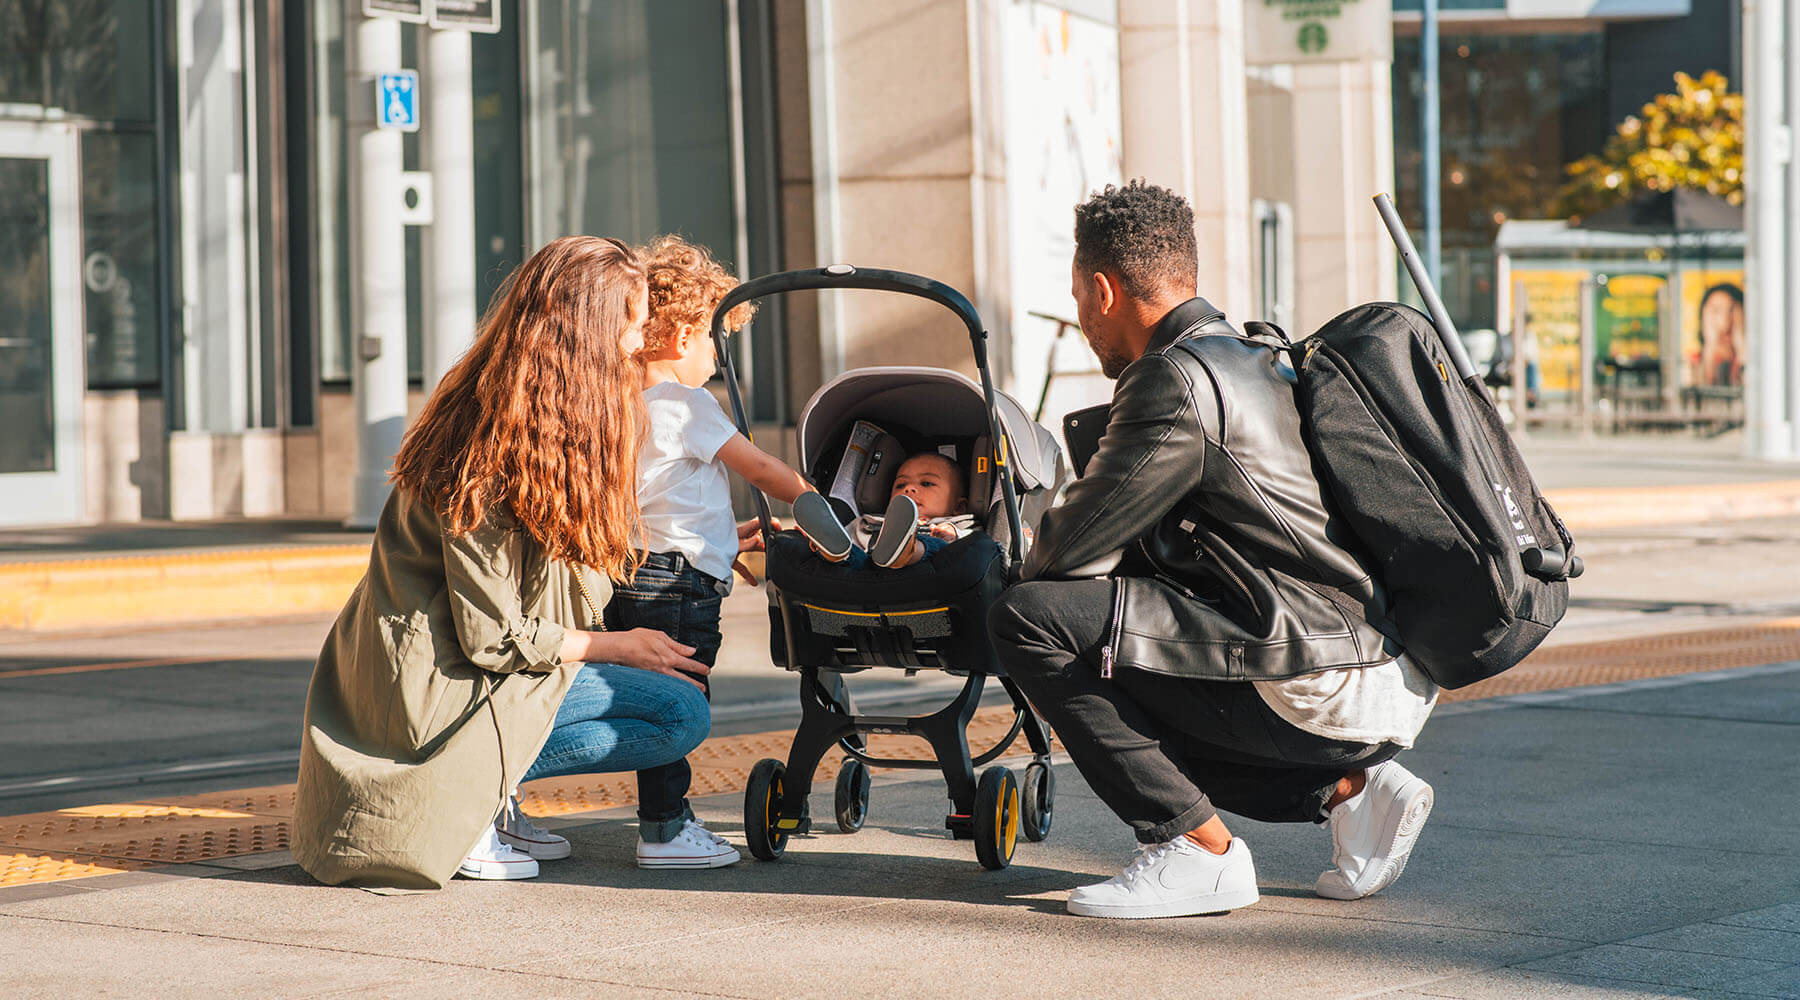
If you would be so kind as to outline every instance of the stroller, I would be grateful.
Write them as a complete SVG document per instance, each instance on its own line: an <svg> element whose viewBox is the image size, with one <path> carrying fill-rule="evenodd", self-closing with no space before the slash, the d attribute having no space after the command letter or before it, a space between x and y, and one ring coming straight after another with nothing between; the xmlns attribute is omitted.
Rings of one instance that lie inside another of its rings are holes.
<svg viewBox="0 0 1800 1000"><path fill-rule="evenodd" d="M835 743L847 755L836 781L834 804L839 830L854 833L866 818L873 766L943 770L953 808L944 823L956 839L973 839L979 862L992 871L1009 865L1021 831L1031 841L1043 840L1051 827L1054 791L1049 729L998 666L986 625L987 611L1017 573L1027 542L1023 528L1054 500L1065 476L1057 441L1015 401L993 389L986 359L986 333L971 303L952 287L914 274L835 265L773 274L749 281L730 292L715 310L712 327L735 421L749 433L731 354L724 342L723 317L739 303L797 290L872 289L921 296L949 308L967 326L982 382L948 370L916 367L862 368L838 376L812 395L797 427L803 466L809 477L857 515L885 508L895 469L905 454L932 449L960 464L968 484L968 509L982 528L903 570L853 570L818 557L798 531L773 532L766 497L754 494L766 548L772 661L801 675L802 717L786 762L766 757L753 767L746 790L745 827L749 851L763 861L779 859L790 837L810 830L808 800L816 769ZM940 670L967 678L959 693L938 712L918 717L858 715L843 675L874 667ZM1015 707L1010 731L993 747L972 755L966 731L989 676L998 679ZM875 757L864 739L870 733L904 734L926 739L936 759L927 761ZM1002 755L1023 729L1033 757L1020 784L1008 767L990 766L976 779L975 770Z"/></svg>

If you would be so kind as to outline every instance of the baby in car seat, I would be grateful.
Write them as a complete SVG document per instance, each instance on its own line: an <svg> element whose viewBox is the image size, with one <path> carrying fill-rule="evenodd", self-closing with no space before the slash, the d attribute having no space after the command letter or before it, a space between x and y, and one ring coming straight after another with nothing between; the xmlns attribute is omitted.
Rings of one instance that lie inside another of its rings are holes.
<svg viewBox="0 0 1800 1000"><path fill-rule="evenodd" d="M864 515L845 527L825 497L817 493L803 494L793 502L795 523L823 559L859 570L870 565L895 569L913 565L974 530L974 516L967 512L966 481L959 464L942 454L928 450L909 456L896 472L889 504L884 515Z"/></svg>

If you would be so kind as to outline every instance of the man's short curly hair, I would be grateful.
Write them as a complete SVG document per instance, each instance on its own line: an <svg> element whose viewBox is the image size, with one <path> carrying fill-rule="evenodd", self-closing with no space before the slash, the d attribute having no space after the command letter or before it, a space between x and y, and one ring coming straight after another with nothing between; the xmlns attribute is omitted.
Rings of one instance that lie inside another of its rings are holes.
<svg viewBox="0 0 1800 1000"><path fill-rule="evenodd" d="M1122 187L1109 185L1075 208L1075 263L1084 273L1107 272L1118 276L1128 294L1141 298L1164 292L1192 295L1197 273L1197 251L1193 211L1186 200L1171 190L1135 178Z"/></svg>
<svg viewBox="0 0 1800 1000"><path fill-rule="evenodd" d="M682 325L693 325L704 331L709 330L713 311L726 295L739 284L738 279L712 258L707 249L675 235L663 235L638 251L644 267L648 289L649 313L644 326L645 355L654 355L667 349ZM746 302L734 307L726 316L725 329L735 332L749 322L754 312L754 304Z"/></svg>

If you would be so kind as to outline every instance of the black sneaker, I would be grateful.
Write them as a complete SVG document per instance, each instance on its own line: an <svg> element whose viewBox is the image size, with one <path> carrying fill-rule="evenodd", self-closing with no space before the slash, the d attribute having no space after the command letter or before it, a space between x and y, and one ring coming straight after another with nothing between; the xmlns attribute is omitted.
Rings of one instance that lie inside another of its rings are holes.
<svg viewBox="0 0 1800 1000"><path fill-rule="evenodd" d="M816 492L808 491L797 497L792 506L793 517L797 527L819 553L828 561L841 562L851 553L852 540L825 497Z"/></svg>
<svg viewBox="0 0 1800 1000"><path fill-rule="evenodd" d="M904 494L894 496L886 510L881 528L869 549L870 560L875 564L884 568L890 568L908 552L918 530L919 511L915 502Z"/></svg>

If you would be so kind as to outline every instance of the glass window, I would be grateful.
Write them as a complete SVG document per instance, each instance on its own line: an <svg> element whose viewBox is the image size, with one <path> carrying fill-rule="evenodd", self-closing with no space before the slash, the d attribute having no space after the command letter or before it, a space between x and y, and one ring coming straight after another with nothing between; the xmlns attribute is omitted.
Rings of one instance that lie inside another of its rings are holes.
<svg viewBox="0 0 1800 1000"><path fill-rule="evenodd" d="M1501 223L1512 218L1545 218L1565 177L1563 165L1602 148L1608 133L1604 36L1597 32L1557 34L1441 34L1439 49L1441 145L1440 192L1445 274L1440 287L1453 318L1467 325L1494 326L1493 243ZM1421 47L1418 35L1395 38L1393 78L1396 202L1416 236L1422 231Z"/></svg>
<svg viewBox="0 0 1800 1000"><path fill-rule="evenodd" d="M83 268L88 385L94 389L158 385L161 367L157 318L160 312L157 260L156 201L157 197L156 142L152 134L86 132L81 141L84 248Z"/></svg>
<svg viewBox="0 0 1800 1000"><path fill-rule="evenodd" d="M471 42L474 145L476 300L478 314L483 312L502 281L525 257L523 206L523 144L517 4L509 2L501 9L502 32L491 34L472 34Z"/></svg>
<svg viewBox="0 0 1800 1000"><path fill-rule="evenodd" d="M533 239L540 243L566 234L591 233L640 242L660 233L677 232L708 247L728 267L735 266L730 61L727 49L728 9L721 0L617 0L600 5L575 0L538 0L531 26Z"/></svg>
<svg viewBox="0 0 1800 1000"><path fill-rule="evenodd" d="M49 164L43 159L0 158L0 425L7 429L0 437L0 474L50 471L55 469L51 323Z"/></svg>
<svg viewBox="0 0 1800 1000"><path fill-rule="evenodd" d="M313 35L315 59L313 79L312 180L313 302L318 341L319 379L342 382L350 377L350 278L348 256L350 229L345 114L345 55L342 4L326 3L314 7Z"/></svg>
<svg viewBox="0 0 1800 1000"><path fill-rule="evenodd" d="M148 122L155 118L151 72L155 50L152 18L156 4L143 0L0 0L0 102L59 108L75 114L99 118ZM221 39L195 38L197 50L219 52Z"/></svg>

